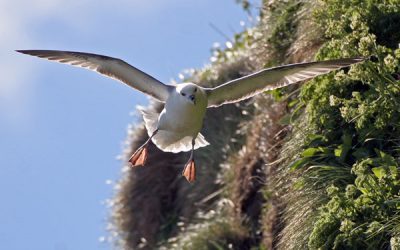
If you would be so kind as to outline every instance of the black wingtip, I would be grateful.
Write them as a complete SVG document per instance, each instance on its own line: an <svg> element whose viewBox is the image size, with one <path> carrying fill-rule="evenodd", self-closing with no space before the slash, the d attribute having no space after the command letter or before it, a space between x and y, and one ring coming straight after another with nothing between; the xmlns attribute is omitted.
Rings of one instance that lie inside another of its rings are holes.
<svg viewBox="0 0 400 250"><path fill-rule="evenodd" d="M368 59L368 58L360 56L358 57L348 58L350 59L357 62L362 62Z"/></svg>
<svg viewBox="0 0 400 250"><path fill-rule="evenodd" d="M31 51L29 50L14 50L19 53L26 54L31 54L29 52Z"/></svg>
<svg viewBox="0 0 400 250"><path fill-rule="evenodd" d="M42 57L41 55L45 53L47 51L43 50L15 50L16 52L21 53L27 55L33 56Z"/></svg>
<svg viewBox="0 0 400 250"><path fill-rule="evenodd" d="M348 61L352 63L350 64L354 64L361 63L369 59L370 58L359 56L361 57L357 57L349 58L350 61Z"/></svg>

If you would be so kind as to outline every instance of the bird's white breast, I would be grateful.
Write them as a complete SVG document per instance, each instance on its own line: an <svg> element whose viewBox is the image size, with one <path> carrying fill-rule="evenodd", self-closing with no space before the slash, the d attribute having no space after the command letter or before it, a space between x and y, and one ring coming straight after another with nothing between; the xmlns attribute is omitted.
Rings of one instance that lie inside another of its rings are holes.
<svg viewBox="0 0 400 250"><path fill-rule="evenodd" d="M159 122L158 126L160 130L165 130L179 134L183 136L191 136L195 137L200 132L203 122L204 116L206 111L207 103L207 99L205 94L202 90L196 97L196 104L191 103L186 98L182 96L178 93L172 93L166 102L164 109L161 113L159 118Z"/></svg>

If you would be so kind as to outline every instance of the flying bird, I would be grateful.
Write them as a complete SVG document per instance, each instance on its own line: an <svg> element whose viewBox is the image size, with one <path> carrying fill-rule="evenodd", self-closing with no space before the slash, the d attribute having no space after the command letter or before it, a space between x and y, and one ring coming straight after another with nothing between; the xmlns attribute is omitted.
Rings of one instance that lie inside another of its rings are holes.
<svg viewBox="0 0 400 250"><path fill-rule="evenodd" d="M272 90L313 78L350 65L366 60L360 57L293 64L264 69L257 72L222 84L213 88L205 88L191 82L174 85L165 84L120 59L106 56L89 53L51 50L17 50L17 52L89 69L124 83L137 90L149 95L159 101L165 103L164 108L159 114L146 110L141 110L149 138L131 157L128 161L134 166L144 166L148 155L148 145L151 140L162 151L176 153L190 151L190 157L184 167L182 174L189 182L195 181L196 171L193 150L209 145L200 131L207 108L217 107L226 104L238 102L252 97L267 90Z"/></svg>

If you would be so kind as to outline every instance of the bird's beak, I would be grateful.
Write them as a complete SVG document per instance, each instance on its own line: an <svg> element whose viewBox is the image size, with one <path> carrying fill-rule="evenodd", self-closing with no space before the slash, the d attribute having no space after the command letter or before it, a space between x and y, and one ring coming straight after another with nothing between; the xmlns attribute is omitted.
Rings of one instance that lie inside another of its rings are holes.
<svg viewBox="0 0 400 250"><path fill-rule="evenodd" d="M195 95L190 95L189 98L193 103L194 104L196 104Z"/></svg>

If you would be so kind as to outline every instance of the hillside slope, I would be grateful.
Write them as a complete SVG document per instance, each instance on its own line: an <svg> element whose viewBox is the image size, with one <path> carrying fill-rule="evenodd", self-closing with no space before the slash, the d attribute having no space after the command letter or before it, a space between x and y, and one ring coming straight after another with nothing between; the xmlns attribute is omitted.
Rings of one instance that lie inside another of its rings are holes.
<svg viewBox="0 0 400 250"><path fill-rule="evenodd" d="M217 60L210 66L196 72L190 80L203 86L213 86L269 66L305 61L357 56L374 56L372 60L348 69L336 72L299 85L263 94L239 104L223 106L207 112L203 134L212 145L196 151L199 179L191 186L179 174L188 155L162 152L151 145L147 167L132 169L124 163L121 180L117 185L112 210L112 231L117 247L125 249L331 249L383 249L400 247L400 186L399 182L400 126L400 75L399 71L400 49L400 0L383 1L377 0L306 0L283 1L264 1L260 23L235 37L236 42L232 48L217 52ZM143 124L137 124L129 130L124 162L128 159L131 153L147 139ZM160 104L152 104L149 109L161 110Z"/></svg>

